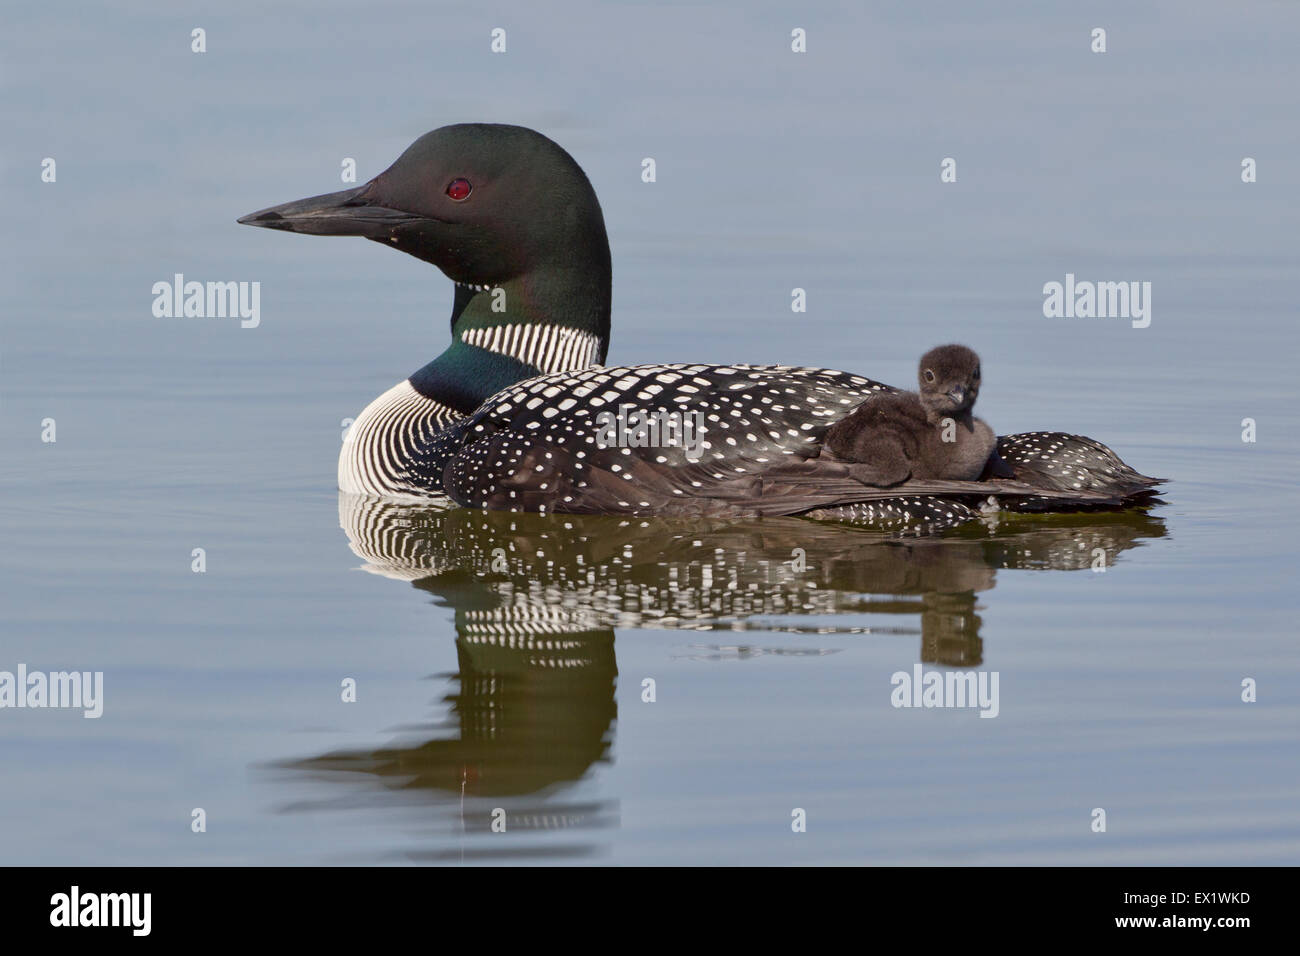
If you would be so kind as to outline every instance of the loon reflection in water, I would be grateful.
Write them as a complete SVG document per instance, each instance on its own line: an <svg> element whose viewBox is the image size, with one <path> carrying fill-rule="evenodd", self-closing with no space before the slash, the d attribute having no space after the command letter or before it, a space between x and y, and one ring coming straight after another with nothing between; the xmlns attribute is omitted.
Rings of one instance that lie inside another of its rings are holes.
<svg viewBox="0 0 1300 956"><path fill-rule="evenodd" d="M490 833L493 808L506 808L512 831L564 829L575 835L619 823L616 803L566 802L558 795L609 756L617 711L615 628L692 631L676 656L733 661L768 654L823 654L842 650L851 640L919 638L918 660L948 668L976 667L985 661L977 594L993 590L1000 569L1088 570L1101 553L1110 568L1124 551L1165 535L1164 522L1139 510L1061 515L1001 515L941 536L902 539L846 525L792 518L675 520L605 516L548 516L417 505L340 494L340 521L366 571L411 583L454 612L458 672L444 676L460 686L445 697L452 722L427 724L409 738L383 748L332 752L279 765L332 781L378 778L385 788L362 799L389 801L394 791L415 794L453 817L446 832ZM438 848L404 854L421 861L542 855L583 856L599 850L582 841L538 849ZM348 806L358 795L349 793L293 806L291 811ZM820 647L781 645L778 633L828 636ZM862 623L865 616L898 622L885 627ZM762 632L762 641L740 641L738 633Z"/></svg>

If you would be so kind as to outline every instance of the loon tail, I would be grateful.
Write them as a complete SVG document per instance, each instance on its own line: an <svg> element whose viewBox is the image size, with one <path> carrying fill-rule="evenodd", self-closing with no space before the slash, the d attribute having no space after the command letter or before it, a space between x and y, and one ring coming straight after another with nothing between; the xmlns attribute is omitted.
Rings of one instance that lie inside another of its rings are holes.
<svg viewBox="0 0 1300 956"><path fill-rule="evenodd" d="M1035 487L1041 497L1047 492L1093 492L1120 499L1124 505L1152 496L1155 487L1170 480L1142 475L1126 463L1106 445L1088 437L1061 432L1031 432L999 437L997 452L1013 471L1015 480Z"/></svg>

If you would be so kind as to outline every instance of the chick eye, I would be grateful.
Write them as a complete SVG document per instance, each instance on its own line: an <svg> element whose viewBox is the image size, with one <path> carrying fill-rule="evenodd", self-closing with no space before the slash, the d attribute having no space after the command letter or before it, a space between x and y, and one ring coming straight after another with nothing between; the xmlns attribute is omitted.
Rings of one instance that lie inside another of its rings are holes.
<svg viewBox="0 0 1300 956"><path fill-rule="evenodd" d="M981 376L981 371L978 365L973 372L973 380L979 380Z"/></svg>
<svg viewBox="0 0 1300 956"><path fill-rule="evenodd" d="M463 178L457 178L450 182L446 189L446 194L454 201L463 201L469 196L472 190L472 184L467 180Z"/></svg>
<svg viewBox="0 0 1300 956"><path fill-rule="evenodd" d="M932 370L928 369L925 369L923 374L926 382L931 383L935 382L935 376Z"/></svg>

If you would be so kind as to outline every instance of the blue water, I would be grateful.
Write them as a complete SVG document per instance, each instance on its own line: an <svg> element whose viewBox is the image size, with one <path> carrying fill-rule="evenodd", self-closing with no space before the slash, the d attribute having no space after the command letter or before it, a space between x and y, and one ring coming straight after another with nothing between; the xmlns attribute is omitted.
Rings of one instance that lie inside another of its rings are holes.
<svg viewBox="0 0 1300 956"><path fill-rule="evenodd" d="M1013 2L991 12L951 3L796 10L781 4L470 9L462 5L230 4L209 11L135 2L97 11L57 2L8 11L1 41L6 194L0 373L0 669L104 671L104 716L92 721L71 710L0 709L0 839L7 863L945 863L1295 864L1300 857L1295 479L1297 468L1295 237L1300 228L1298 9L1278 3L1095 4L1084 13ZM343 421L445 346L451 284L431 267L361 240L307 239L236 226L239 214L340 187L340 161L353 156L364 182L427 128L468 120L523 123L556 138L586 169L603 204L615 261L613 362L780 362L842 368L905 386L921 351L944 340L969 342L985 360L980 412L1001 434L1048 427L1096 436L1143 472L1175 479L1149 513L1010 519L921 542L803 521L682 523L494 517L341 499L333 483ZM1152 322L1043 318L1041 286L1065 277L1152 282ZM150 286L178 272L197 280L261 281L261 321L154 318ZM891 707L892 674L923 668L999 674L999 712ZM1108 53L1089 52L1092 27L1108 29ZM793 27L808 29L808 53L789 52ZM957 159L957 183L939 183L942 158ZM208 52L190 53L190 30L206 28ZM507 28L507 53L488 52L495 26ZM807 289L808 312L790 312L792 288ZM1257 159L1258 182L1241 182L1242 157ZM656 158L657 183L640 182L645 156ZM57 182L40 180L44 157L57 160ZM357 681L356 703L340 701L343 679ZM799 547L809 570L781 570Z"/></svg>

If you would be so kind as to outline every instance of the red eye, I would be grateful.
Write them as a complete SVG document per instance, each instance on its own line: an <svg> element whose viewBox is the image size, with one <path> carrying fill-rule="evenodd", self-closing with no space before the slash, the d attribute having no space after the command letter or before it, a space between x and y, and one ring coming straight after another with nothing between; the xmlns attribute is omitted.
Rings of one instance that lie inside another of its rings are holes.
<svg viewBox="0 0 1300 956"><path fill-rule="evenodd" d="M445 193L454 201L462 201L468 197L472 190L472 185L467 179L459 178L452 181L448 186Z"/></svg>

